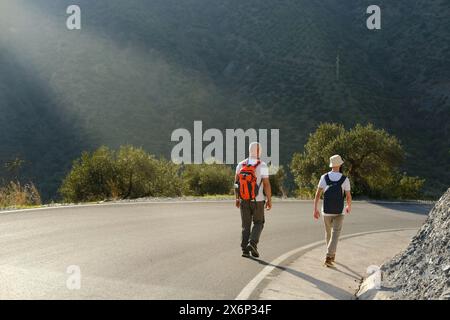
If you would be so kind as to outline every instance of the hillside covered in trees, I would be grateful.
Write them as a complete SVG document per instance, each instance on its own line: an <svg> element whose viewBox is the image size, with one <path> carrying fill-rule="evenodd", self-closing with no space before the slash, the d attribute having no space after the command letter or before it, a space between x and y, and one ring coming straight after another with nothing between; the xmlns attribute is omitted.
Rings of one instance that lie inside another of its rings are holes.
<svg viewBox="0 0 450 320"><path fill-rule="evenodd" d="M76 1L82 10L82 31L69 31L66 27L66 7L73 2L61 0L47 1L1 0L0 8L0 164L19 158L25 160L19 172L21 179L34 181L46 201L58 198L57 191L74 160L85 150L92 151L103 145L113 148L128 144L142 147L153 155L169 157L173 145L169 137L176 128L192 128L194 120L202 120L206 128L280 128L280 164L289 164L295 152L302 152L309 135L322 122L340 123L349 128L357 124L372 123L399 138L406 153L402 169L410 175L426 178L425 189L428 194L440 195L450 184L450 20L450 6L447 0L421 0L377 1L382 11L382 30L368 30L366 26L366 8L371 2L364 0L312 0L248 1L228 0ZM1 177L6 181L14 174L2 166Z"/></svg>

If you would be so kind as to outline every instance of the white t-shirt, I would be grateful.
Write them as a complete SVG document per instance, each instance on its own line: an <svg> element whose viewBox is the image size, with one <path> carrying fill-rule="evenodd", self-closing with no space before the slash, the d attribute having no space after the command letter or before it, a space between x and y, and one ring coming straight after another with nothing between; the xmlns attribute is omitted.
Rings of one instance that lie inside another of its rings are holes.
<svg viewBox="0 0 450 320"><path fill-rule="evenodd" d="M263 191L262 179L265 178L269 178L269 169L266 163L262 161L261 161L257 168L256 169L257 185L260 186L257 197L256 196L256 201L265 201L265 197ZM247 161L247 159L242 161L237 165L236 170L236 174L238 174L243 166ZM249 158L248 160L250 165L254 165L256 164L258 160L253 158Z"/></svg>
<svg viewBox="0 0 450 320"><path fill-rule="evenodd" d="M325 191L329 188L328 187L326 183L325 176L328 174L330 180L333 181L337 181L341 179L343 173L331 171L321 176L318 187L323 189L325 193ZM348 176L341 185L343 192L348 191L350 191L350 182L348 178ZM335 214L328 214L323 212L323 202L322 204L322 214L325 215L337 215Z"/></svg>

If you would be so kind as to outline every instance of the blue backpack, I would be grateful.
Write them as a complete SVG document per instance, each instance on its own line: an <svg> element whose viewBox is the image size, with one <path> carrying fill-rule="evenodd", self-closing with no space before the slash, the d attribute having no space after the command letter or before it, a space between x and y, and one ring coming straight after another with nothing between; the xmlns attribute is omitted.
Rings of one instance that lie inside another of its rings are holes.
<svg viewBox="0 0 450 320"><path fill-rule="evenodd" d="M344 174L338 181L332 181L329 177L327 173L325 176L325 180L328 187L324 194L323 212L329 214L342 214L344 207L344 194L342 189L342 185L347 178Z"/></svg>

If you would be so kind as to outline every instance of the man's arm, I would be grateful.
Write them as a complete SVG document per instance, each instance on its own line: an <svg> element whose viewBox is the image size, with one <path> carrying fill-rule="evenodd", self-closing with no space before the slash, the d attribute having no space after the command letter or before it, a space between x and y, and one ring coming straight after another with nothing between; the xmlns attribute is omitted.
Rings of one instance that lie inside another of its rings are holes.
<svg viewBox="0 0 450 320"><path fill-rule="evenodd" d="M346 195L346 201L347 203L346 212L349 213L351 212L351 208L352 200L351 192L349 191L345 191Z"/></svg>
<svg viewBox="0 0 450 320"><path fill-rule="evenodd" d="M238 208L240 208L240 203L239 190L236 188L234 188L235 192L235 206ZM234 184L239 180L238 175L237 173L235 176Z"/></svg>
<svg viewBox="0 0 450 320"><path fill-rule="evenodd" d="M323 189L318 187L315 195L314 204L313 216L316 220L320 218L320 213L318 207L318 206Z"/></svg>
<svg viewBox="0 0 450 320"><path fill-rule="evenodd" d="M267 210L270 210L272 207L272 203L271 198L272 194L271 191L271 187L269 178L263 178L262 180L263 184L263 188L266 198L266 202L265 206Z"/></svg>

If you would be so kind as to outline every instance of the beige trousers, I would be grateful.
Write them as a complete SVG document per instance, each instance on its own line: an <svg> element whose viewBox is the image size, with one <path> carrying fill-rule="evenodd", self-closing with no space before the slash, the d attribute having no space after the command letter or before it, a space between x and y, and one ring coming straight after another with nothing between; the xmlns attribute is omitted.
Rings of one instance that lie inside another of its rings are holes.
<svg viewBox="0 0 450 320"><path fill-rule="evenodd" d="M324 216L324 222L326 234L327 253L327 257L334 257L336 253L337 246L339 237L342 229L344 219L344 215L340 215L338 216Z"/></svg>

